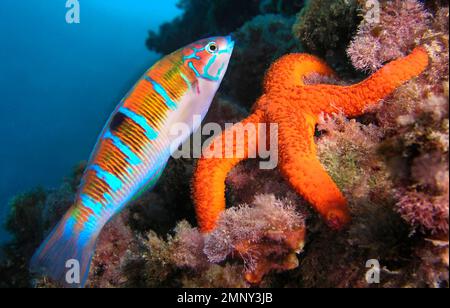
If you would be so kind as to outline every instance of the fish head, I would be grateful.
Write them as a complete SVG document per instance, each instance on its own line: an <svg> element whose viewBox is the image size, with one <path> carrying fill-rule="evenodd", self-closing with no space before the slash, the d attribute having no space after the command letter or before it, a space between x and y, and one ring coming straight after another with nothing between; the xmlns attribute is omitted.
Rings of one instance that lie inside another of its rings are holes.
<svg viewBox="0 0 450 308"><path fill-rule="evenodd" d="M184 80L181 85L187 84L187 90L178 104L179 108L171 113L167 123L168 127L167 130L176 132L176 134L170 136L171 142L171 152L173 153L178 147L182 143L188 138L190 134L197 130L207 113L227 70L232 54L234 47L234 40L229 36L220 36L203 39L188 45L176 52L171 58L181 64L182 68L179 70L180 76ZM177 127L182 127L188 129L177 129ZM182 131L181 135L177 133Z"/></svg>
<svg viewBox="0 0 450 308"><path fill-rule="evenodd" d="M185 123L189 125L191 133L199 127L199 122L193 121L194 117L199 117L202 122L207 113L227 70L232 54L234 47L234 41L231 36L222 36L199 40L177 51L177 57L181 56L183 68L180 71L185 84L189 87L180 104L180 110L174 114L170 123L176 122L181 123Z"/></svg>
<svg viewBox="0 0 450 308"><path fill-rule="evenodd" d="M200 40L189 45L183 49L183 61L185 66L194 73L197 79L200 80L207 81L220 84L227 70L234 47L234 41L231 36L223 36L219 37L214 37Z"/></svg>

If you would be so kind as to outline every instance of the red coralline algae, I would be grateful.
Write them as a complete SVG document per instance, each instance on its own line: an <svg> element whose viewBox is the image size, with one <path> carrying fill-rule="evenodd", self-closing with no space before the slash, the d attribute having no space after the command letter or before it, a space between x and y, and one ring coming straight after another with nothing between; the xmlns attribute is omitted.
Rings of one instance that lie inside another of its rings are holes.
<svg viewBox="0 0 450 308"><path fill-rule="evenodd" d="M423 231L429 231L433 234L449 234L449 197L448 190L445 194L437 196L431 196L422 192L412 191L400 191L397 193L398 201L396 207L401 216L411 225L416 228Z"/></svg>
<svg viewBox="0 0 450 308"><path fill-rule="evenodd" d="M89 285L93 287L116 287L123 286L127 281L126 276L124 275L122 267L130 254L137 251L137 242L132 230L127 226L128 216L128 212L125 212L120 215L112 222L106 225L100 236L95 255L93 259L92 265L89 278Z"/></svg>
<svg viewBox="0 0 450 308"><path fill-rule="evenodd" d="M305 218L303 214L297 212L293 203L289 200L278 200L272 195L258 195L251 206L245 205L235 208L231 208L224 212L219 219L217 228L210 234L206 238L204 251L211 263L219 263L230 257L241 259L245 262L245 277L248 282L258 284L267 273L274 271L284 271L298 267L298 261L296 256L303 248L306 229L304 222Z"/></svg>
<svg viewBox="0 0 450 308"><path fill-rule="evenodd" d="M191 228L190 225L185 222L180 222L175 229L175 237L171 239L171 257L175 265L180 268L189 268L198 270L208 267L208 260L203 252L204 242L204 236L195 228Z"/></svg>
<svg viewBox="0 0 450 308"><path fill-rule="evenodd" d="M443 240L436 240L428 239L421 245L415 249L415 253L421 261L417 273L417 280L427 282L429 287L438 288L448 288L449 272L449 245L448 238Z"/></svg>
<svg viewBox="0 0 450 308"><path fill-rule="evenodd" d="M430 19L431 15L425 10L423 4L416 0L395 0L380 3L380 12L367 12L363 21L359 26L357 35L352 41L347 52L355 68L366 71L373 72L382 67L384 63L406 55L409 51L417 45L416 40L426 32L430 25Z"/></svg>

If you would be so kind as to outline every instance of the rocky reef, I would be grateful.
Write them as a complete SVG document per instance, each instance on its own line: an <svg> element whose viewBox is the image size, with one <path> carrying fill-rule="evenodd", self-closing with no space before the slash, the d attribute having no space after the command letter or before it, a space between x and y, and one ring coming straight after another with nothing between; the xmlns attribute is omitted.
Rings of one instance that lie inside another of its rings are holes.
<svg viewBox="0 0 450 308"><path fill-rule="evenodd" d="M325 58L327 62L335 66L341 65L345 65L347 61L344 51L355 33L358 23L362 20L359 11L363 3L361 1L353 0L348 1L340 0L336 1L328 0L316 1L308 1L303 9L297 14L295 23L292 29L293 36L298 39L307 52L313 53Z"/></svg>
<svg viewBox="0 0 450 308"><path fill-rule="evenodd" d="M380 9L375 23L365 1L279 1L183 0L178 3L184 14L171 22L163 25L158 33L151 32L147 42L149 48L165 54L203 36L233 32L238 44L225 80L206 121L222 124L242 120L261 92L264 73L275 59L288 52L308 52L325 58L341 76L339 80L310 75L306 83L353 83L391 60L407 54L416 46L425 46L431 63L421 76L410 81L361 117L350 119L339 113L322 116L315 135L320 161L348 200L352 221L347 228L339 232L331 230L287 184L277 170L259 170L256 160L241 163L228 175L226 196L229 207L221 216L217 228L210 234L201 234L196 226L190 186L195 159L171 160L156 188L146 193L106 226L100 237L88 282L89 287L371 287L448 287L449 211L449 136L448 7L441 1L380 1ZM49 280L30 276L27 269L29 259L46 234L71 204L84 167L81 163L58 189L37 188L12 199L7 228L15 239L3 248L5 257L0 266L0 287L55 287ZM369 283L366 278L368 260L376 260L381 266L380 283Z"/></svg>
<svg viewBox="0 0 450 308"><path fill-rule="evenodd" d="M170 22L164 24L160 27L159 32L150 31L147 42L147 46L151 49L164 54L169 53L202 37L227 34L235 31L254 17L265 14L273 14L292 15L298 12L302 7L304 1L298 0L253 0L249 1L231 0L180 0L177 5L183 12L181 16Z"/></svg>

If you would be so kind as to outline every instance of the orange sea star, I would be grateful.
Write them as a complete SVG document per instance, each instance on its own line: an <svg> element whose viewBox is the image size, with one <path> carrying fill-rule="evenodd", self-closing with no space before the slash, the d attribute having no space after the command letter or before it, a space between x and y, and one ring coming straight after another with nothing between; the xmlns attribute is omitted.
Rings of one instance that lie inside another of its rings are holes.
<svg viewBox="0 0 450 308"><path fill-rule="evenodd" d="M357 84L348 86L324 85L305 85L302 79L312 73L328 76L334 76L334 72L322 60L307 54L289 54L276 61L266 75L263 94L255 104L252 114L240 123L278 123L279 149L279 168L283 176L298 193L311 204L332 228L339 229L350 221L350 217L346 199L318 160L314 140L315 127L321 113L341 112L350 117L361 115L367 107L375 104L390 94L398 87L410 79L418 75L427 67L429 60L425 48L417 47L411 54L388 64L367 79ZM228 172L241 161L256 153L257 143L248 142L252 136L248 133L243 143L238 143L234 139L234 150L243 146L244 158L202 158L198 161L193 181L193 195L199 226L202 232L208 232L214 229L220 213L225 209L225 182ZM226 131L222 136L218 137L225 155Z"/></svg>

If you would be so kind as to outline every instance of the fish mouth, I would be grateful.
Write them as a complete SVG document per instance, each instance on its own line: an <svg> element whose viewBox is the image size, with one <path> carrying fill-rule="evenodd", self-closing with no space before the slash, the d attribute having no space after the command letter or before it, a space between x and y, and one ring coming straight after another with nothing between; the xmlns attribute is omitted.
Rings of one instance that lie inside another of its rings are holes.
<svg viewBox="0 0 450 308"><path fill-rule="evenodd" d="M227 46L228 44L228 48L231 52L234 48L235 44L235 42L231 34L227 36L226 35L226 39L228 43Z"/></svg>

